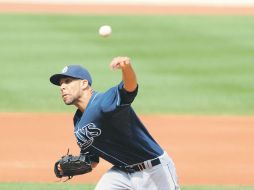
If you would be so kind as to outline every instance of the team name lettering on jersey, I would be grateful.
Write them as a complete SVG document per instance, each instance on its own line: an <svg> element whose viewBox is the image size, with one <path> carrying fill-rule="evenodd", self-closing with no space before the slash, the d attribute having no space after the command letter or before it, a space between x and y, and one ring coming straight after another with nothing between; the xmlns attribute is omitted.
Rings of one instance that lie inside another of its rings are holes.
<svg viewBox="0 0 254 190"><path fill-rule="evenodd" d="M92 145L93 142L95 137L97 137L101 134L101 130L99 128L98 129L94 123L90 123L88 124L74 132L77 139L77 142L80 147L80 148L85 149Z"/></svg>

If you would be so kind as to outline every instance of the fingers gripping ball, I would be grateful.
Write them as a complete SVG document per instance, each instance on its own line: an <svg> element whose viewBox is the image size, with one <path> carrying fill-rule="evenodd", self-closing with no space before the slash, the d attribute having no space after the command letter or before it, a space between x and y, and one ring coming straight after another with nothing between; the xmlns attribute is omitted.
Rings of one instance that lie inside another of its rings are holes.
<svg viewBox="0 0 254 190"><path fill-rule="evenodd" d="M56 177L60 178L64 177L68 177L70 179L74 176L84 174L92 171L91 162L88 156L86 155L75 156L69 155L68 154L64 156L61 159L56 162L54 166L54 170ZM60 171L59 169L60 167Z"/></svg>
<svg viewBox="0 0 254 190"><path fill-rule="evenodd" d="M99 30L99 35L103 37L107 37L111 35L112 31L112 30L111 26L107 25L104 25L100 27Z"/></svg>

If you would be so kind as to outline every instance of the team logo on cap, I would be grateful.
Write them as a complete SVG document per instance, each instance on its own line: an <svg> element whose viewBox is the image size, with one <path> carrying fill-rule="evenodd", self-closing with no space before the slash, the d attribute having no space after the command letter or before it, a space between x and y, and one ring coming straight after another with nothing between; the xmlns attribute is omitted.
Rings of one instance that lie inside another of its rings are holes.
<svg viewBox="0 0 254 190"><path fill-rule="evenodd" d="M65 66L62 70L62 73L66 73L68 69L67 65L66 68Z"/></svg>

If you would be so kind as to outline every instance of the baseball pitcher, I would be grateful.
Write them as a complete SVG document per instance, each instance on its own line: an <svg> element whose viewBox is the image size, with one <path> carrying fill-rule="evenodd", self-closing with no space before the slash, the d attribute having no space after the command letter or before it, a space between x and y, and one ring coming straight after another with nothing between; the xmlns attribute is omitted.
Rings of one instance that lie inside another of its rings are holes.
<svg viewBox="0 0 254 190"><path fill-rule="evenodd" d="M50 77L50 82L60 87L61 95L63 100L66 105L72 105L76 106L77 110L74 116L74 134L81 151L79 156L74 157L68 154L55 163L55 172L57 177L80 175L92 171L92 168L96 167L100 158L104 159L114 165L104 174L96 186L95 190L180 190L177 179L174 163L168 155L149 133L134 111L131 105L137 95L138 89L137 79L129 58L127 57L115 57L109 65L113 70L118 69L122 71L122 81L117 85L102 93L93 90L91 76L87 70L81 66L77 65L71 65L64 68L60 74L55 74Z"/></svg>

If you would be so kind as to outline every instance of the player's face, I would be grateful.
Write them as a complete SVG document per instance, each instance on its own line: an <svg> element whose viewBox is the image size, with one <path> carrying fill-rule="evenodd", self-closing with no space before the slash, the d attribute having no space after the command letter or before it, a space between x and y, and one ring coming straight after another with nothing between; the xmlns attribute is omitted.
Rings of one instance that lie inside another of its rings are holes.
<svg viewBox="0 0 254 190"><path fill-rule="evenodd" d="M63 100L66 105L75 105L75 104L81 96L82 95L81 84L81 80L72 78L71 77L67 77L60 80L60 85L61 95Z"/></svg>

